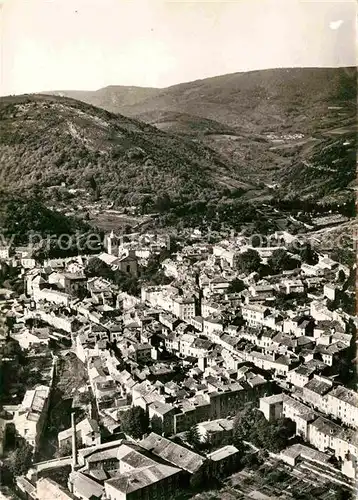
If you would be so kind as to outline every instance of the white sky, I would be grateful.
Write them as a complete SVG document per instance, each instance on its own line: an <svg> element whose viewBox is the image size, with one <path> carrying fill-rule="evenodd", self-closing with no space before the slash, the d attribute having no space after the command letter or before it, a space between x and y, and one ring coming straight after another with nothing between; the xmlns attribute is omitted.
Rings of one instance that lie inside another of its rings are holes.
<svg viewBox="0 0 358 500"><path fill-rule="evenodd" d="M222 74L261 68L304 66L351 66L356 64L356 0L238 0L234 1L110 0L1 0L1 68L0 95L51 90L97 89L111 84L165 87L177 83Z"/></svg>

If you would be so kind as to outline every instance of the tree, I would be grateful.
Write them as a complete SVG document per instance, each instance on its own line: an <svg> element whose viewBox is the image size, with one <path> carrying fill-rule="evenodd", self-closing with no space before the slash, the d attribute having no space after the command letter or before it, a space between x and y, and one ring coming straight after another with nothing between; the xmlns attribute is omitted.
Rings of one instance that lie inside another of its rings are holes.
<svg viewBox="0 0 358 500"><path fill-rule="evenodd" d="M65 444L60 447L57 453L57 454L59 457L63 457L70 456L72 453L72 443L69 441L68 440Z"/></svg>
<svg viewBox="0 0 358 500"><path fill-rule="evenodd" d="M338 282L342 284L345 282L346 278L346 276L343 270L341 268L338 273L337 279L338 277Z"/></svg>
<svg viewBox="0 0 358 500"><path fill-rule="evenodd" d="M162 434L163 430L163 421L159 416L155 415L154 414L150 421L150 426L153 432L160 434Z"/></svg>
<svg viewBox="0 0 358 500"><path fill-rule="evenodd" d="M8 460L8 466L10 470L14 476L18 476L22 475L27 472L31 465L32 461L33 452L32 448L29 444L24 441L22 441L17 448L9 453Z"/></svg>
<svg viewBox="0 0 358 500"><path fill-rule="evenodd" d="M186 436L186 441L191 445L194 447L195 447L199 446L201 442L199 430L197 425L194 425L187 431Z"/></svg>
<svg viewBox="0 0 358 500"><path fill-rule="evenodd" d="M278 273L287 270L294 269L297 265L297 261L290 256L284 248L280 248L273 251L272 256L268 259L268 263L274 273Z"/></svg>
<svg viewBox="0 0 358 500"><path fill-rule="evenodd" d="M10 339L3 345L2 352L3 356L11 358L12 357L17 357L23 359L23 352L19 344L16 340Z"/></svg>
<svg viewBox="0 0 358 500"><path fill-rule="evenodd" d="M275 422L271 423L267 421L262 413L256 408L250 406L237 415L234 422L233 436L235 446L241 446L243 441L247 441L259 447L273 452L277 452L286 447L288 442L289 438L295 434L295 424L289 419L280 419Z"/></svg>
<svg viewBox="0 0 358 500"><path fill-rule="evenodd" d="M310 265L314 265L318 263L318 261L319 261L317 252L314 251L311 244L308 242L307 244L302 247L299 251L299 255L300 255L302 261L305 262Z"/></svg>
<svg viewBox="0 0 358 500"><path fill-rule="evenodd" d="M162 194L164 195L158 196L158 197L155 204L155 208L160 212L163 212L168 211L171 205L171 200L168 194L166 193Z"/></svg>
<svg viewBox="0 0 358 500"><path fill-rule="evenodd" d="M239 271L243 273L250 273L258 270L260 266L261 260L260 256L256 250L250 249L240 254L239 253L237 265Z"/></svg>
<svg viewBox="0 0 358 500"><path fill-rule="evenodd" d="M85 269L85 273L87 277L101 277L107 279L113 279L113 272L110 267L107 264L97 257L92 257L88 262Z"/></svg>
<svg viewBox="0 0 358 500"><path fill-rule="evenodd" d="M149 420L148 416L144 410L140 407L134 406L122 415L120 420L121 424L121 428L123 432L131 436L136 439L140 439L149 429Z"/></svg>
<svg viewBox="0 0 358 500"><path fill-rule="evenodd" d="M234 279L230 284L228 288L227 289L227 293L238 293L242 291L246 288L244 283L242 280L238 279Z"/></svg>

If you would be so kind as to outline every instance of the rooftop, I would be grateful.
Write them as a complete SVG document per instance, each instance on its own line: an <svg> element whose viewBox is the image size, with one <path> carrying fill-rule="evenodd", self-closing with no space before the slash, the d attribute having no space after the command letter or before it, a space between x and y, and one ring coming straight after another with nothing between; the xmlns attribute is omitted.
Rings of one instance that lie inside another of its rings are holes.
<svg viewBox="0 0 358 500"><path fill-rule="evenodd" d="M203 464L206 459L200 455L177 444L155 433L151 433L148 437L139 442L140 445L155 455L160 457L180 468L192 473L196 472Z"/></svg>
<svg viewBox="0 0 358 500"><path fill-rule="evenodd" d="M123 493L129 493L146 488L152 484L179 473L181 469L161 464L157 464L127 473L119 475L118 477L106 481L106 484L118 490Z"/></svg>
<svg viewBox="0 0 358 500"><path fill-rule="evenodd" d="M237 453L239 453L239 451L235 446L231 445L227 445L209 454L208 453L208 458L213 461L219 461L224 459Z"/></svg>

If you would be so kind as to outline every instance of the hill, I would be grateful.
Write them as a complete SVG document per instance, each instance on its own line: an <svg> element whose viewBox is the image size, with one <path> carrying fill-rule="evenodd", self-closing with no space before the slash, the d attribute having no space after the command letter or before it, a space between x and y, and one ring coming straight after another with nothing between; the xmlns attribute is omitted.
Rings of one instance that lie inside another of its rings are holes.
<svg viewBox="0 0 358 500"><path fill-rule="evenodd" d="M53 96L34 95L3 98L0 105L1 132L0 136L1 158L0 184L14 193L33 192L54 203L63 200L62 186L70 188L70 194L76 197L79 192L83 196L113 202L117 205L140 205L143 209L165 211L171 205L180 204L200 198L208 199L227 191L227 182L220 177L229 176L231 189L251 187L230 177L230 166L222 161L217 153L197 142L165 133L147 124L122 116L112 114L106 111L72 99Z"/></svg>
<svg viewBox="0 0 358 500"><path fill-rule="evenodd" d="M135 105L155 95L158 91L158 89L154 88L130 86L111 85L100 89L96 91L83 91L79 90L69 91L57 91L51 92L51 94L63 97L68 97L86 102L94 106L103 108L111 112L120 113L123 107Z"/></svg>
<svg viewBox="0 0 358 500"><path fill-rule="evenodd" d="M299 196L327 201L333 198L340 200L353 195L345 189L351 187L355 174L355 164L349 149L342 145L348 140L354 149L356 142L356 68L286 68L230 74L177 85L163 89L143 89L123 87L110 87L97 91L71 95L109 110L137 118L158 128L181 136L190 137L216 152L227 167L226 171L220 170L220 178L229 188L243 180L259 189L255 192L249 190L248 197L259 196L269 189L269 196L275 196L272 187L283 197ZM329 148L342 155L338 162L325 169L325 152Z"/></svg>
<svg viewBox="0 0 358 500"><path fill-rule="evenodd" d="M215 121L231 127L256 133L294 130L306 133L322 127L318 120L326 117L328 107L350 104L350 109L344 110L345 114L352 116L355 110L356 86L356 68L284 68L236 73L175 85L164 89L112 86L93 92L82 92L80 97L78 93L64 92L64 95L80 99L113 112L140 118L142 114L148 121L154 122L159 111L167 111L190 114Z"/></svg>

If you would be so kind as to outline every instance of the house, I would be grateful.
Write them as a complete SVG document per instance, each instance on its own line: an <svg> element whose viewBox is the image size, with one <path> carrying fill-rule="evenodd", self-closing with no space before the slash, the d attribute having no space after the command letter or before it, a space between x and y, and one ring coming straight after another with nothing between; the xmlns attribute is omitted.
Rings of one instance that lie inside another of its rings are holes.
<svg viewBox="0 0 358 500"><path fill-rule="evenodd" d="M148 411L149 419L151 423L151 427L153 431L159 434L169 435L173 434L174 430L174 415L176 411L175 407L170 404L159 401L154 401L148 405Z"/></svg>
<svg viewBox="0 0 358 500"><path fill-rule="evenodd" d="M292 279L290 280L284 280L282 284L282 288L285 294L289 295L290 294L300 294L304 292L304 285L302 281L298 279L294 280Z"/></svg>
<svg viewBox="0 0 358 500"><path fill-rule="evenodd" d="M288 382L294 386L303 388L309 381L313 376L316 370L316 368L312 365L302 364L297 367L293 369L288 371L286 377L287 382Z"/></svg>
<svg viewBox="0 0 358 500"><path fill-rule="evenodd" d="M325 284L323 288L323 293L325 297L332 301L334 301L336 297L336 293L337 289L336 286L335 286L331 284Z"/></svg>
<svg viewBox="0 0 358 500"><path fill-rule="evenodd" d="M96 420L86 418L80 422L76 424L76 439L78 447L85 446L90 446L97 445L101 443L101 437L99 428L98 424ZM72 433L72 427L58 433L58 440L59 448L66 448L71 445Z"/></svg>
<svg viewBox="0 0 358 500"><path fill-rule="evenodd" d="M33 257L32 251L29 251L29 252L22 256L20 262L21 262L21 266L25 269L34 269L36 266L36 261Z"/></svg>
<svg viewBox="0 0 358 500"><path fill-rule="evenodd" d="M276 421L276 420L281 418L283 414L283 403L286 396L282 393L280 394L274 395L266 397L260 398L259 409L264 415L267 421L272 422Z"/></svg>
<svg viewBox="0 0 358 500"><path fill-rule="evenodd" d="M48 328L39 328L30 330L26 328L21 330L17 333L11 335L19 344L22 349L29 349L34 345L38 344L46 346L49 344L50 338L50 333Z"/></svg>
<svg viewBox="0 0 358 500"><path fill-rule="evenodd" d="M203 334L210 338L210 336L216 332L218 332L222 333L224 330L224 326L221 320L218 319L213 317L203 318Z"/></svg>
<svg viewBox="0 0 358 500"><path fill-rule="evenodd" d="M139 363L145 363L151 360L152 358L151 354L152 350L152 348L151 344L147 343L142 343L140 344L136 344L132 347L133 351L133 356L135 360Z"/></svg>
<svg viewBox="0 0 358 500"><path fill-rule="evenodd" d="M291 419L296 425L296 434L300 436L307 441L308 438L309 424L317 418L317 414L311 408L296 400L286 395L283 401L283 405L282 414L285 418Z"/></svg>
<svg viewBox="0 0 358 500"><path fill-rule="evenodd" d="M0 245L0 260L9 260L12 254L12 250L13 250L11 245Z"/></svg>
<svg viewBox="0 0 358 500"><path fill-rule="evenodd" d="M132 391L132 405L142 407L147 413L150 403L161 401L159 402L166 403L165 398L161 391L158 387L151 383L147 380L146 380L133 386Z"/></svg>
<svg viewBox="0 0 358 500"><path fill-rule="evenodd" d="M238 260L239 252L237 248L233 247L229 247L228 245L222 244L218 244L213 246L213 255L219 258L222 264L223 262L227 263L232 269L236 269Z"/></svg>
<svg viewBox="0 0 358 500"><path fill-rule="evenodd" d="M46 418L49 402L50 387L42 385L38 385L35 389L26 391L22 402L19 406L14 415L13 421L18 434L21 436L36 450L39 442Z"/></svg>
<svg viewBox="0 0 358 500"><path fill-rule="evenodd" d="M283 333L293 334L297 337L302 336L312 336L314 328L315 323L313 318L304 314L300 314L290 318L284 319L283 324Z"/></svg>
<svg viewBox="0 0 358 500"><path fill-rule="evenodd" d="M307 459L316 463L327 464L330 460L330 455L318 451L305 445L297 444L292 445L281 451L280 456L281 460L293 467L301 460Z"/></svg>
<svg viewBox="0 0 358 500"><path fill-rule="evenodd" d="M66 293L73 295L77 293L80 289L85 287L86 283L86 278L84 274L80 272L75 273L57 272L52 272L48 277L48 283L57 285L57 287Z"/></svg>
<svg viewBox="0 0 358 500"><path fill-rule="evenodd" d="M261 305L246 304L241 306L243 319L247 322L249 326L254 326L252 327L258 326L263 324L265 317L270 314L270 310L266 307Z"/></svg>
<svg viewBox="0 0 358 500"><path fill-rule="evenodd" d="M64 292L59 291L48 288L44 288L33 286L32 292L32 296L35 302L46 301L51 303L58 304L66 306L69 306L71 299L70 295Z"/></svg>
<svg viewBox="0 0 358 500"><path fill-rule="evenodd" d="M195 302L194 297L183 296L179 296L173 299L173 314L180 319L184 321L190 321L195 315Z"/></svg>
<svg viewBox="0 0 358 500"><path fill-rule="evenodd" d="M253 363L257 367L261 369L274 372L275 376L286 377L286 375L289 370L292 363L291 359L285 355L281 355L275 352L271 354L266 354L254 350L246 354L246 360Z"/></svg>
<svg viewBox="0 0 358 500"><path fill-rule="evenodd" d="M335 269L339 266L338 262L335 261L328 257L328 255L322 255L324 256L319 255L319 261L317 264L318 267L324 270L326 269L330 270L334 270Z"/></svg>
<svg viewBox="0 0 358 500"><path fill-rule="evenodd" d="M346 458L352 455L357 458L358 454L356 438L356 433L351 429L345 429L342 427L323 417L318 417L315 421L309 424L309 431L308 436L309 442L319 450L322 451L332 450L337 458L343 461L348 459Z"/></svg>
<svg viewBox="0 0 358 500"><path fill-rule="evenodd" d="M326 410L328 414L340 420L344 424L354 428L358 428L358 393L343 386L338 386L330 390L326 395L327 405Z"/></svg>
<svg viewBox="0 0 358 500"><path fill-rule="evenodd" d="M201 442L205 443L209 443L214 446L226 444L230 444L232 441L234 421L231 417L226 419L221 419L208 421L197 424L197 428Z"/></svg>
<svg viewBox="0 0 358 500"><path fill-rule="evenodd" d="M199 332L202 332L203 330L203 317L201 316L193 316L189 321L192 326Z"/></svg>
<svg viewBox="0 0 358 500"><path fill-rule="evenodd" d="M238 470L241 454L239 450L235 446L231 445L227 445L212 452L207 455L208 461L209 459L211 473L216 476L226 476L235 472Z"/></svg>
<svg viewBox="0 0 358 500"><path fill-rule="evenodd" d="M329 366L333 366L341 357L342 351L346 350L348 346L344 343L339 341L331 344L327 346L321 345L316 346L315 352L321 356L324 363Z"/></svg>
<svg viewBox="0 0 358 500"><path fill-rule="evenodd" d="M225 278L221 275L218 275L211 278L209 278L207 282L202 286L203 294L204 297L210 297L211 295L220 294L224 294L227 290L230 285L230 282Z"/></svg>
<svg viewBox="0 0 358 500"><path fill-rule="evenodd" d="M302 388L302 397L305 402L311 405L326 414L327 404L325 396L332 387L333 383L330 379L316 375Z"/></svg>
<svg viewBox="0 0 358 500"><path fill-rule="evenodd" d="M274 294L274 288L272 285L268 284L254 284L256 285L251 285L248 290L252 297L259 300L264 301L273 298Z"/></svg>
<svg viewBox="0 0 358 500"><path fill-rule="evenodd" d="M111 263L112 269L121 271L126 274L129 274L133 276L138 276L138 260L133 250L129 249L125 254L119 257Z"/></svg>

